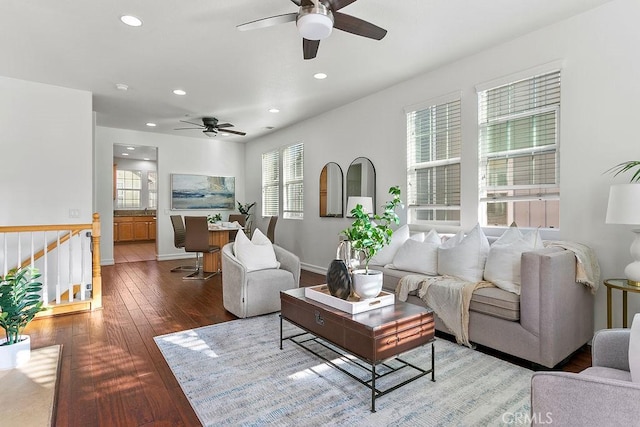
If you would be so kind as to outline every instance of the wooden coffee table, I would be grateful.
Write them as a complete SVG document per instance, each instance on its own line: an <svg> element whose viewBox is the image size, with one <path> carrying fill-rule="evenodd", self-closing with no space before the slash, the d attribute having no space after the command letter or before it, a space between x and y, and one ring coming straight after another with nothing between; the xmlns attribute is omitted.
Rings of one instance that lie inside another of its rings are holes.
<svg viewBox="0 0 640 427"><path fill-rule="evenodd" d="M303 288L281 291L280 338L280 350L284 340L290 340L321 358L334 367L340 370L371 389L371 411L375 413L375 399L430 373L432 381L435 381L434 337L435 327L432 310L412 304L397 301L395 304L353 315L305 297ZM335 364L328 358L311 349L307 343L318 340L330 343L345 353L351 354L366 364L371 373L370 380L364 381L350 372ZM376 381L381 375L376 373L376 366L382 364L388 369L383 376L404 368L410 368L416 371L415 375L384 390L376 389ZM424 345L431 342L431 369L424 369L407 362L399 357L400 354ZM283 319L305 331L305 332L283 338ZM393 367L384 363L392 358L402 366ZM299 339L311 335L312 339Z"/></svg>

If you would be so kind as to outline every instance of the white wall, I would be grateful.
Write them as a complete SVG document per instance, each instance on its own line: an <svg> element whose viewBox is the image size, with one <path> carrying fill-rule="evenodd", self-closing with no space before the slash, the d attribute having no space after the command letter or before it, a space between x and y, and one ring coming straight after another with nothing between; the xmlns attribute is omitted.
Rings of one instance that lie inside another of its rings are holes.
<svg viewBox="0 0 640 427"><path fill-rule="evenodd" d="M183 250L176 249L173 244L173 230L169 216L173 214L188 215L204 215L221 212L224 218L233 211L192 211L170 211L170 174L175 173L224 176L235 176L236 200L245 201L245 147L243 143L225 141L224 138L194 138L102 127L96 127L96 159L95 166L97 211L101 214L102 225L101 256L103 265L113 264L113 205L112 192L113 144L145 146L154 146L158 148L157 172L158 178L157 236L156 243L158 261L186 256Z"/></svg>
<svg viewBox="0 0 640 427"><path fill-rule="evenodd" d="M2 205L0 212L0 224L13 225L88 223L92 222L92 101L90 92L82 91L3 77L0 77L0 158L2 162L0 169L0 198ZM79 217L70 218L70 209L79 211Z"/></svg>
<svg viewBox="0 0 640 427"><path fill-rule="evenodd" d="M345 171L352 160L361 155L372 159L377 175L377 204L382 205L388 198L387 189L398 183L406 195L406 123L403 108L454 92L461 92L463 129L462 228L468 230L477 222L477 108L476 85L514 74L558 60L562 60L561 157L561 222L559 238L584 243L596 250L604 278L619 277L630 260L629 249L632 239L631 227L604 224L609 185L624 182L629 177L613 177L602 172L624 160L640 160L635 123L640 106L640 57L637 53L640 37L637 25L640 20L640 2L632 0L617 0L601 7L428 73L315 118L249 143L246 154L247 199L261 201L261 154L275 147L301 142L305 143L305 218L301 221L280 219L276 234L277 243L296 252L307 267L322 271L334 256L338 233L350 223L347 219L320 218L318 214L318 181L321 169L329 161L337 162ZM606 292L602 285L595 300L596 330L606 326ZM614 325L621 326L621 298L617 292L614 296ZM629 298L631 316L640 310L640 299L633 293ZM266 229L266 219L257 217L257 225ZM406 212L400 215L406 222Z"/></svg>

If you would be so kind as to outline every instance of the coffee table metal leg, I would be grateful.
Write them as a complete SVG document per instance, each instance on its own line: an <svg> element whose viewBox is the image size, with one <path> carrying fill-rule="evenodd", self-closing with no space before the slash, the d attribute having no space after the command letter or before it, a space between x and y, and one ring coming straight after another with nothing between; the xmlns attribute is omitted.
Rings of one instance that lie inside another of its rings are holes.
<svg viewBox="0 0 640 427"><path fill-rule="evenodd" d="M283 348L283 320L282 315L279 315L280 321L280 350L284 349Z"/></svg>
<svg viewBox="0 0 640 427"><path fill-rule="evenodd" d="M371 405L371 412L374 413L376 412L375 407L376 388L375 383L376 375L376 371L375 364L371 364L372 370L371 369L372 374L371 389L372 396L371 394L372 401Z"/></svg>
<svg viewBox="0 0 640 427"><path fill-rule="evenodd" d="M434 382L435 382L435 357L434 348L434 344L432 341L431 346L431 381Z"/></svg>

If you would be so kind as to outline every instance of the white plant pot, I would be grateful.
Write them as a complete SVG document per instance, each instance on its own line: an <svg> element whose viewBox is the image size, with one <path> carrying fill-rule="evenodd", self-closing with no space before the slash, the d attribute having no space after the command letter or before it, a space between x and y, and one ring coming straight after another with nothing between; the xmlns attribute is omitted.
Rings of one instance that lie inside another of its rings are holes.
<svg viewBox="0 0 640 427"><path fill-rule="evenodd" d="M365 269L361 269L352 271L352 282L355 293L363 300L377 297L381 292L383 284L383 275L381 271L375 270L368 270L368 274Z"/></svg>
<svg viewBox="0 0 640 427"><path fill-rule="evenodd" d="M30 337L26 335L19 335L22 340L15 344L11 345L3 345L6 341L6 339L0 339L0 370L7 370L15 368L26 363L30 360Z"/></svg>

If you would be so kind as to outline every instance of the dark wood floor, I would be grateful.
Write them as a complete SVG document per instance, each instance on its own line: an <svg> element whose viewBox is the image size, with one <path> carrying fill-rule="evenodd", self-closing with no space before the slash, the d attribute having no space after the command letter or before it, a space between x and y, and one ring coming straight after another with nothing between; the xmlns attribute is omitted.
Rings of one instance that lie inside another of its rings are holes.
<svg viewBox="0 0 640 427"><path fill-rule="evenodd" d="M200 423L153 340L154 336L236 319L223 308L221 278L220 274L205 282L181 280L182 273L170 273L171 268L185 261L148 261L124 263L103 267L104 309L93 312L34 320L25 331L31 336L33 349L62 343L63 352L56 418L57 426L196 426ZM579 371L592 364L588 350L583 350L564 366L564 370ZM325 276L303 271L300 286L307 286L323 283Z"/></svg>

